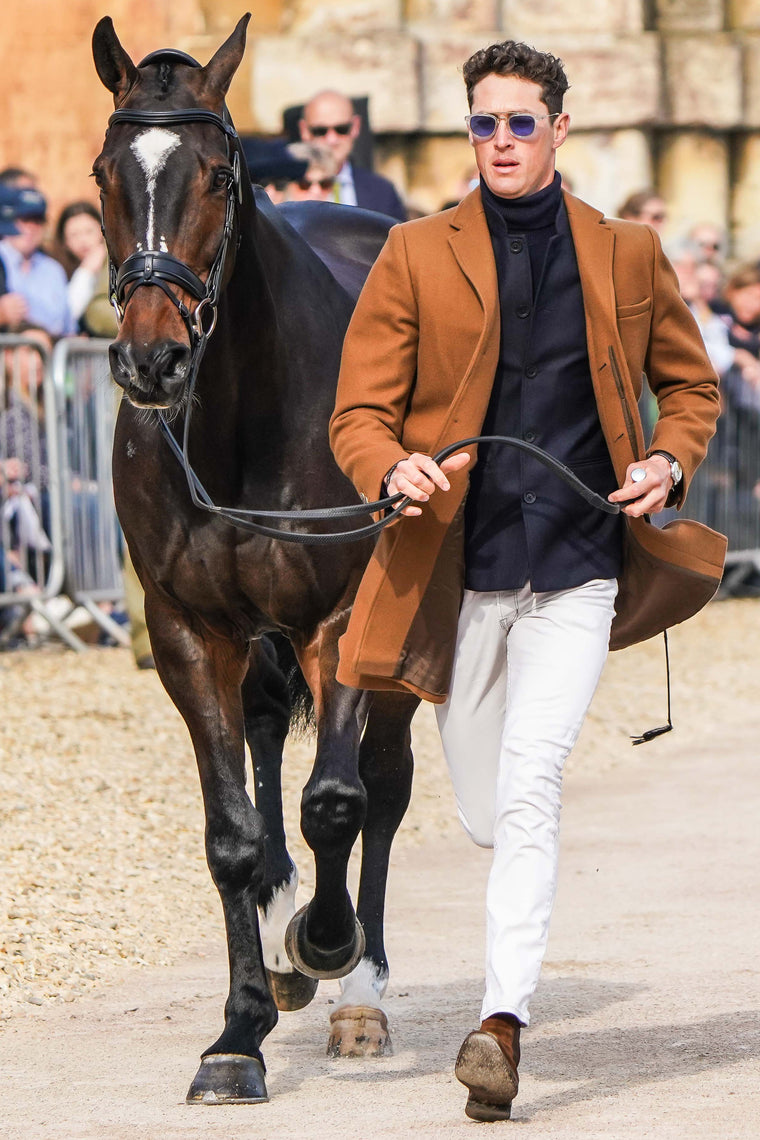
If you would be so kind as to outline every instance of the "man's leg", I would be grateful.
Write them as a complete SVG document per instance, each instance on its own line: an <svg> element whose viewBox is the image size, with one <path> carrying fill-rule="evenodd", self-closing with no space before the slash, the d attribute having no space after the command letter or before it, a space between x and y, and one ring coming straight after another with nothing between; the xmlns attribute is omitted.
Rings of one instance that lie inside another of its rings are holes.
<svg viewBox="0 0 760 1140"><path fill-rule="evenodd" d="M494 833L494 856L487 890L487 948L486 991L482 1009L483 1020L496 1013L511 1013L523 1024L529 1023L528 1003L536 987L545 950L556 885L562 769L566 758L575 743L606 660L617 582L596 580L569 591L539 594L523 593L517 618L509 630L507 641L507 708L501 745Z"/></svg>
<svg viewBox="0 0 760 1140"><path fill-rule="evenodd" d="M492 847L501 741L506 709L507 646L505 628L504 599L512 599L513 593L493 593L465 591L459 618L454 666L449 698L445 704L435 706L443 748L454 790L460 820L469 835L478 846Z"/></svg>

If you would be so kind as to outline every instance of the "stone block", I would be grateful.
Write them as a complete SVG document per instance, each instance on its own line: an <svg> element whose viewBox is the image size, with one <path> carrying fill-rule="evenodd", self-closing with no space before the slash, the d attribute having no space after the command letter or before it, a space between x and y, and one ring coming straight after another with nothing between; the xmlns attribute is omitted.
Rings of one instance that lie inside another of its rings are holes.
<svg viewBox="0 0 760 1140"><path fill-rule="evenodd" d="M684 238L695 224L709 222L725 227L728 214L730 190L728 141L708 132L694 131L686 133L668 132L661 136L658 162L657 185L668 208L668 221L665 236L668 246L677 251Z"/></svg>
<svg viewBox="0 0 760 1140"><path fill-rule="evenodd" d="M673 125L708 126L715 128L729 128L742 124L742 60L740 43L731 35L667 36L665 43L667 102L669 109L669 120Z"/></svg>
<svg viewBox="0 0 760 1140"><path fill-rule="evenodd" d="M733 197L732 224L733 250L739 260L754 260L760 258L760 211L757 206L760 201L760 135L751 135L741 140L738 147Z"/></svg>
<svg viewBox="0 0 760 1140"><path fill-rule="evenodd" d="M196 30L220 37L220 42L233 31L238 21L249 6L239 0L194 0L194 3L185 3L180 6L176 16L176 22L184 28L185 34L194 29L189 28L187 19L188 9L197 8L202 26ZM250 5L252 16L248 29L248 37L281 30L288 5L285 0L256 0L255 4Z"/></svg>
<svg viewBox="0 0 760 1140"><path fill-rule="evenodd" d="M474 34L475 30L482 29L484 34L489 34L496 40L504 37L499 31L500 25L500 0L406 0L406 22L417 30L417 24L438 29L461 30ZM486 35L483 46L489 41Z"/></svg>
<svg viewBox="0 0 760 1140"><path fill-rule="evenodd" d="M283 33L304 37L308 35L352 37L373 32L399 30L402 24L402 0L330 0L329 4L322 0L285 0L281 29Z"/></svg>
<svg viewBox="0 0 760 1140"><path fill-rule="evenodd" d="M740 30L760 30L760 0L728 0L727 11L729 28Z"/></svg>
<svg viewBox="0 0 760 1140"><path fill-rule="evenodd" d="M532 43L540 39L545 45L552 36L565 37L569 34L594 35L627 35L642 32L645 26L643 0L583 0L582 4L574 5L557 3L557 0L501 0L503 36ZM548 46L541 50L553 50Z"/></svg>
<svg viewBox="0 0 760 1140"><path fill-rule="evenodd" d="M462 65L473 53L486 45L482 36L440 36L424 35L421 44L422 106L424 110L423 128L430 131L456 131L466 133L464 118L468 111L466 92L462 74Z"/></svg>
<svg viewBox="0 0 760 1140"><path fill-rule="evenodd" d="M743 49L744 61L743 74L744 126L751 128L760 128L760 35L750 34L743 37Z"/></svg>
<svg viewBox="0 0 760 1140"><path fill-rule="evenodd" d="M658 37L652 32L633 37L621 37L606 43L595 38L587 39L554 37L552 41L539 41L535 46L559 56L563 61L570 85L564 104L576 129L620 129L659 121L661 117L661 79Z"/></svg>
<svg viewBox="0 0 760 1140"><path fill-rule="evenodd" d="M394 31L367 36L349 37L344 34L305 38L270 36L260 37L251 44L252 66L252 114L262 130L279 133L283 108L305 101L321 88L335 88L351 96L369 96L371 124L374 131L412 131L420 128L420 93L417 42Z"/></svg>
<svg viewBox="0 0 760 1140"><path fill-rule="evenodd" d="M682 31L686 32L705 31L722 31L724 27L724 0L655 0L654 11L656 26L660 31Z"/></svg>
<svg viewBox="0 0 760 1140"><path fill-rule="evenodd" d="M575 132L571 129L569 135L557 154L557 168L569 182L570 191L609 216L616 216L619 207L630 194L651 185L653 178L652 160L647 136L643 131L634 129L615 131Z"/></svg>

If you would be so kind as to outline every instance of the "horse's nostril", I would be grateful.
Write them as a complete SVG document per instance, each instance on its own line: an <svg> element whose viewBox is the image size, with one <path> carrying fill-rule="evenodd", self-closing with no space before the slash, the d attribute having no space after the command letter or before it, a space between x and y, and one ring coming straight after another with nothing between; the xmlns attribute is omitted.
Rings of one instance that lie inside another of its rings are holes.
<svg viewBox="0 0 760 1140"><path fill-rule="evenodd" d="M184 378L188 369L190 358L190 352L188 347L179 343L165 347L161 359L161 370L165 378L174 379Z"/></svg>
<svg viewBox="0 0 760 1140"><path fill-rule="evenodd" d="M121 386L126 386L131 382L134 376L135 369L128 346L116 342L111 344L108 351L111 374L114 381Z"/></svg>

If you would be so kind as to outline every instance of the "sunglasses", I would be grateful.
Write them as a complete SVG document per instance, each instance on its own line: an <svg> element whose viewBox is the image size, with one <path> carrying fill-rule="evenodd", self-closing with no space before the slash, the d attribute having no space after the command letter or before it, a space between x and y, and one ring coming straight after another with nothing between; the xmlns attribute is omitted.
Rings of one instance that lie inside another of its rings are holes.
<svg viewBox="0 0 760 1140"><path fill-rule="evenodd" d="M337 135L345 136L350 133L353 125L351 121L327 126L321 125L310 126L308 129L311 135L316 138L321 138L326 136L330 131L334 131Z"/></svg>
<svg viewBox="0 0 760 1140"><path fill-rule="evenodd" d="M312 179L304 178L298 181L299 188L303 191L307 191L314 186L320 186L322 190L326 191L332 189L335 182L335 178Z"/></svg>
<svg viewBox="0 0 760 1140"><path fill-rule="evenodd" d="M488 140L496 134L500 121L506 122L509 131L513 137L520 139L528 138L534 134L538 120L555 118L561 113L555 113L537 116L528 113L518 112L513 112L504 114L488 113L471 114L465 117L465 121L473 137L479 140Z"/></svg>

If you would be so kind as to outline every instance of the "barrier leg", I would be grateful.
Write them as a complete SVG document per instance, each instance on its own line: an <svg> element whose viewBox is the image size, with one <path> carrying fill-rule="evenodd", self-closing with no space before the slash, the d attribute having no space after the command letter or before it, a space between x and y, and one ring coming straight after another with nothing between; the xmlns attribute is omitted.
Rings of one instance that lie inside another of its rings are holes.
<svg viewBox="0 0 760 1140"><path fill-rule="evenodd" d="M152 651L144 615L144 592L127 550L125 547L123 565L123 575L126 609L130 621L132 650L137 664L145 666L152 657Z"/></svg>

